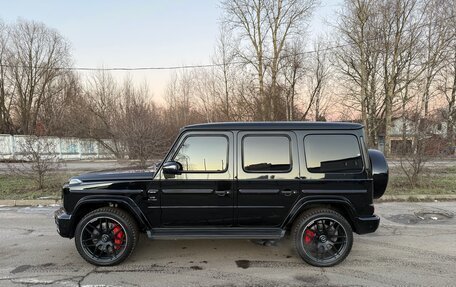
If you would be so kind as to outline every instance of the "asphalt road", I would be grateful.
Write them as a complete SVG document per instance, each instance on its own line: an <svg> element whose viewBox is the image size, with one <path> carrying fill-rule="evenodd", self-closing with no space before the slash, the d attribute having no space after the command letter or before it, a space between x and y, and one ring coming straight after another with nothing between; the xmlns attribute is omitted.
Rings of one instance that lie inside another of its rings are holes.
<svg viewBox="0 0 456 287"><path fill-rule="evenodd" d="M381 226L375 234L355 236L353 249L348 258L337 267L317 268L305 264L293 253L290 239L284 239L271 246L263 246L244 240L201 240L151 241L143 237L133 255L121 266L97 268L85 262L78 254L74 246L74 241L57 236L52 218L53 208L0 208L0 286L355 286L389 286L393 285L410 286L456 286L456 218L450 218L456 211L456 202L441 202L437 203L378 203L376 210L382 218Z"/></svg>

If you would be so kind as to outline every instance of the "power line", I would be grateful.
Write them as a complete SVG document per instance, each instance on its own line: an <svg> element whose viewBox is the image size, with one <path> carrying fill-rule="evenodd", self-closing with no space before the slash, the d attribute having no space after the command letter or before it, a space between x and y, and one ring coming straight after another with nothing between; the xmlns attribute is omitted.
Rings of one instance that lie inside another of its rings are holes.
<svg viewBox="0 0 456 287"><path fill-rule="evenodd" d="M119 67L105 68L83 67L44 67L34 66L31 68L40 69L58 70L75 71L136 71L169 70L177 70L190 69L203 68L218 67L230 65L245 64L249 63L249 61L234 61L236 62L191 65L170 66L142 67ZM328 51L345 47L356 45L356 43L352 43L338 44L335 41L333 46L328 46L321 49L317 49L305 51L300 52L295 54L300 55L311 54L319 52ZM1 64L0 62L0 67L17 68L30 68L30 66L23 65L19 65ZM365 39L364 41L367 42L378 40L386 36L393 36L395 32L391 32L390 34L384 35L372 38ZM420 24L414 29L417 29L436 23L436 21ZM454 15L443 19L440 21L445 21L450 20L456 17L456 15ZM403 31L411 31L411 29L406 29ZM268 57L263 57L264 59L268 59Z"/></svg>
<svg viewBox="0 0 456 287"><path fill-rule="evenodd" d="M146 67L120 67L104 68L82 67L43 67L35 66L32 68L41 69L63 70L74 71L130 71L153 70L171 70L182 69L205 68L218 66L222 66L224 64L201 64L199 65L192 65L170 66ZM18 68L30 68L30 66L22 65L18 65L0 64L1 67Z"/></svg>

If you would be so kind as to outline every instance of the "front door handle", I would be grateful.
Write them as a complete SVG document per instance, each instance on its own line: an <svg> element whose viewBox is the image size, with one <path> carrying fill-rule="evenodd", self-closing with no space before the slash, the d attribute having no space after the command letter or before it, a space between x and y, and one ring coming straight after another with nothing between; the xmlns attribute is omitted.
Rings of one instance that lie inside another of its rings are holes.
<svg viewBox="0 0 456 287"><path fill-rule="evenodd" d="M290 189L283 189L285 190L281 190L281 192L284 196L288 196L292 195L293 191Z"/></svg>
<svg viewBox="0 0 456 287"><path fill-rule="evenodd" d="M215 194L221 197L225 196L230 194L230 191L224 190L217 190L216 189Z"/></svg>

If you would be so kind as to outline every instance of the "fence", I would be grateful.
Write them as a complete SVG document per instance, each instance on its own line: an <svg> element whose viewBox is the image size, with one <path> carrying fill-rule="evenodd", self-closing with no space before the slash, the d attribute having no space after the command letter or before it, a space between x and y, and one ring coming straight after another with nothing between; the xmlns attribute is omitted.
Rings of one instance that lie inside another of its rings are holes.
<svg viewBox="0 0 456 287"><path fill-rule="evenodd" d="M60 159L65 160L90 159L104 159L115 158L114 154L113 154L100 143L96 140L65 137L40 137L40 139L51 143L53 148L47 154L51 153ZM0 134L0 160L17 159L21 159L21 155L25 153L24 147L27 140L32 137L25 135L18 135ZM109 140L103 140L104 143L108 144L113 143Z"/></svg>

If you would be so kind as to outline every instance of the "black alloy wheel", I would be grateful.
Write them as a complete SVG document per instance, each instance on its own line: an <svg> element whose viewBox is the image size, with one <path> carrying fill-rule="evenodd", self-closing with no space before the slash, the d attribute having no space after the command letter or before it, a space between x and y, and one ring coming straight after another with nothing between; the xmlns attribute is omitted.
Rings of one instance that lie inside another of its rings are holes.
<svg viewBox="0 0 456 287"><path fill-rule="evenodd" d="M134 220L129 214L122 210L108 207L95 210L86 215L77 225L75 235L75 241L76 247L81 256L87 261L92 264L102 266L109 266L118 264L124 260L130 255L137 243L139 234L138 229Z"/></svg>
<svg viewBox="0 0 456 287"><path fill-rule="evenodd" d="M293 228L294 241L297 252L302 258L306 262L314 266L323 267L327 267L335 265L343 261L348 255L351 250L353 242L353 234L351 226L344 217L337 212L331 209L312 209L301 215L296 221Z"/></svg>

